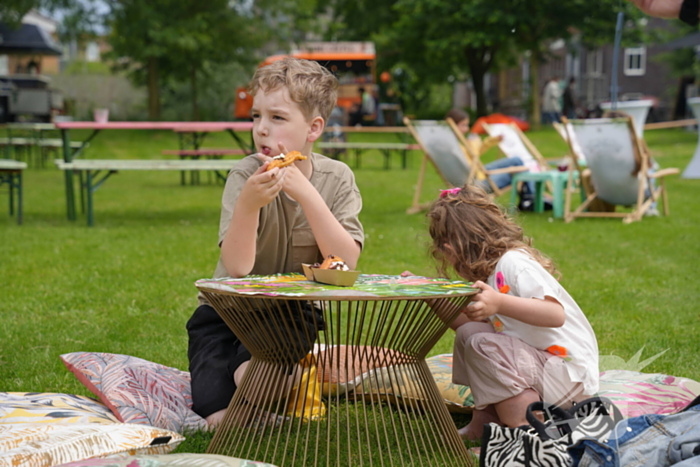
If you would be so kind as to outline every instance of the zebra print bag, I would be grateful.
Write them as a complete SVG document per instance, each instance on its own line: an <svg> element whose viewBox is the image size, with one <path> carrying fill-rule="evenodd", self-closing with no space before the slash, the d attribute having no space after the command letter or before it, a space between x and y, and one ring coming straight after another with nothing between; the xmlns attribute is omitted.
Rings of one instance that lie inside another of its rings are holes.
<svg viewBox="0 0 700 467"><path fill-rule="evenodd" d="M526 416L530 426L515 428L503 427L493 423L484 426L479 466L486 467L514 466L519 467L563 467L572 465L572 460L566 449L582 438L594 438L603 441L622 417L614 403L604 398L595 397L576 404L567 411L555 405L537 401L528 407ZM546 421L542 422L535 416L535 412L543 412Z"/></svg>

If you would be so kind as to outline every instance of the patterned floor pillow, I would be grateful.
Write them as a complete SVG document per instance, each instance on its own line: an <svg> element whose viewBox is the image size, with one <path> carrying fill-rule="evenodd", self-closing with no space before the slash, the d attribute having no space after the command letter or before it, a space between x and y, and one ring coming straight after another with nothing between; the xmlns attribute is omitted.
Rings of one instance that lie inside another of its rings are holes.
<svg viewBox="0 0 700 467"><path fill-rule="evenodd" d="M625 418L646 414L667 414L674 413L688 405L696 396L700 395L700 383L688 378L659 374L653 374L624 370L611 370L600 373L600 389L597 395L613 400ZM447 404L449 410L458 412L471 411L473 407L473 400L468 386L463 386L452 383L451 379L452 365L452 354L442 354L427 359L429 367L441 393Z"/></svg>
<svg viewBox="0 0 700 467"><path fill-rule="evenodd" d="M153 426L181 433L190 430L197 430L206 428L206 421L192 410L191 386L189 373L132 356L106 353L88 352L75 352L61 355L61 359L69 370L112 411L119 421Z"/></svg>
<svg viewBox="0 0 700 467"><path fill-rule="evenodd" d="M119 422L115 415L103 403L84 396L67 394L47 393L0 392L0 424L31 423L61 423L65 424L72 423L97 423L110 424Z"/></svg>
<svg viewBox="0 0 700 467"><path fill-rule="evenodd" d="M167 454L185 439L175 432L143 425L115 423L107 424L97 423L77 424L26 423L0 424L0 467L20 466L25 467L50 467L61 464L95 457L120 456L128 456L138 454Z"/></svg>
<svg viewBox="0 0 700 467"><path fill-rule="evenodd" d="M326 347L317 345L313 352L316 358L318 380L323 383L323 393L333 395L339 393L343 394L354 389L355 380L365 373L371 370L400 363L403 356L398 352L389 350L379 347L343 345Z"/></svg>
<svg viewBox="0 0 700 467"><path fill-rule="evenodd" d="M598 395L606 397L614 402L625 418L634 417L646 414L658 414L663 415L675 413L689 405L700 393L700 383L688 378L659 374L653 374L622 370L611 370L600 373L600 389Z"/></svg>
<svg viewBox="0 0 700 467"><path fill-rule="evenodd" d="M121 459L92 459L65 464L56 467L276 467L271 464L234 458L220 455L206 454L178 453L179 454L159 455L144 455L132 456Z"/></svg>
<svg viewBox="0 0 700 467"><path fill-rule="evenodd" d="M78 352L61 356L68 368L123 422L146 424L179 432L203 429L207 423L190 409L192 405L189 378L189 373L130 356L100 353ZM327 391L334 393L339 390L343 393L353 390L362 378L355 375L366 373L371 376L358 391L367 395L377 393L394 400L400 392L406 397L418 400L423 397L413 391L412 376L395 364L393 370L377 370L373 368L387 362L397 363L397 357L384 349L373 350L369 359L367 347L342 347L339 352L330 348L318 351L319 376L331 387ZM616 402L625 417L651 413L666 414L674 412L685 406L700 393L700 383L690 379L660 374L648 374L623 370L601 372L600 394ZM468 413L474 408L470 387L452 383L452 354L443 354L426 359L427 363L448 410L452 412ZM356 357L364 352L366 364L358 364ZM397 385L393 380L402 382Z"/></svg>
<svg viewBox="0 0 700 467"><path fill-rule="evenodd" d="M433 377L440 393L447 406L448 411L456 413L469 413L473 410L474 404L473 397L469 386L456 384L452 382L452 354L442 354L427 359L427 363Z"/></svg>
<svg viewBox="0 0 700 467"><path fill-rule="evenodd" d="M366 373L356 381L355 393L367 400L371 400L378 395L380 399L401 407L411 408L413 407L420 408L427 399L425 392L417 383L415 368L402 365L396 365L388 367L380 368ZM451 382L451 356L445 355L427 359L427 364L448 411L456 413L470 413L473 408L473 401L469 387L457 385Z"/></svg>

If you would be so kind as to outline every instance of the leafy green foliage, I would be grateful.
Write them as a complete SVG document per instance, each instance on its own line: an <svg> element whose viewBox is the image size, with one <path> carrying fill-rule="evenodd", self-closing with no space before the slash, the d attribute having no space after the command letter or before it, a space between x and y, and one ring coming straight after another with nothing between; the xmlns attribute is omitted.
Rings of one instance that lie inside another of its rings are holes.
<svg viewBox="0 0 700 467"><path fill-rule="evenodd" d="M423 95L430 84L445 81L448 77L468 75L472 78L477 98L477 114L482 115L487 111L483 88L485 75L511 63L518 54L528 50L539 63L548 57L547 45L551 41L560 38L566 40L580 37L586 47L611 42L614 36L615 14L621 8L631 21L625 32L631 42L639 38L634 20L642 14L628 3L615 0L574 0L570 1L546 0L535 2L523 0L510 0L499 3L487 0L468 0L457 2L434 0L383 0L379 2L367 0L335 0L334 5L338 21L331 29L331 36L375 41L379 50L378 69L400 68L405 76L409 76L416 98L409 102L408 112L414 112L424 104Z"/></svg>
<svg viewBox="0 0 700 467"><path fill-rule="evenodd" d="M59 8L68 8L74 4L74 0L3 0L0 4L0 21L7 23L13 26L19 26L24 15L33 9L46 9L51 10Z"/></svg>
<svg viewBox="0 0 700 467"><path fill-rule="evenodd" d="M111 32L109 40L113 50L112 54L120 67L128 69L137 83L142 84L149 83L149 93L159 92L157 87L169 79L189 82L191 87L192 118L198 119L197 104L198 76L205 71L208 64L220 64L234 62L247 63L255 56L253 51L266 39L266 35L258 31L261 22L259 17L238 10L226 0L216 0L207 2L164 0L145 2L127 0L110 2L111 13L110 18Z"/></svg>

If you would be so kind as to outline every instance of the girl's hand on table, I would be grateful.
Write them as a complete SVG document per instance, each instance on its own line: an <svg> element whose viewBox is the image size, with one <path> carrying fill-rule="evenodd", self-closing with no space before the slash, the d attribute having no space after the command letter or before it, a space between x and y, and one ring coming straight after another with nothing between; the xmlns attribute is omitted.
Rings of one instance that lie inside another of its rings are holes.
<svg viewBox="0 0 700 467"><path fill-rule="evenodd" d="M474 283L474 287L482 290L475 295L470 303L463 309L463 313L472 321L482 321L497 313L501 305L501 299L503 295L481 280Z"/></svg>

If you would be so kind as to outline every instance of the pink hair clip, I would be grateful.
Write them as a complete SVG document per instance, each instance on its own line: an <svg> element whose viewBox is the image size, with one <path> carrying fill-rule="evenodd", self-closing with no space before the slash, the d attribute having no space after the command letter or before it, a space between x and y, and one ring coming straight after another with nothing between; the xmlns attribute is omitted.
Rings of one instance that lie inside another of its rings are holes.
<svg viewBox="0 0 700 467"><path fill-rule="evenodd" d="M456 188L441 190L439 198L444 198L448 195L453 194L457 194L460 192L461 188L457 187Z"/></svg>

